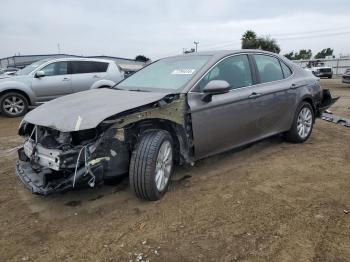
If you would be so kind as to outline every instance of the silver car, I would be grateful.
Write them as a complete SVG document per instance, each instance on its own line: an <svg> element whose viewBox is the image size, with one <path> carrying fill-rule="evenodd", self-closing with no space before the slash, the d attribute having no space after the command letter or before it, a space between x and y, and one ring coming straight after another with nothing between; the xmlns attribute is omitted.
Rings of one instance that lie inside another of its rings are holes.
<svg viewBox="0 0 350 262"><path fill-rule="evenodd" d="M33 193L45 195L86 185L93 187L102 182L125 174L129 174L130 186L137 197L149 200L159 200L167 190L175 164L191 164L200 159L278 134L283 134L289 142L301 143L307 140L311 135L315 119L324 110L335 102L328 90L321 90L318 79L282 56L259 50L238 50L197 53L166 58L152 63L121 82L112 89L91 90L59 98L35 109L27 114L20 126L19 133L25 140L24 145L18 150L17 175Z"/></svg>
<svg viewBox="0 0 350 262"><path fill-rule="evenodd" d="M348 84L350 84L350 69L346 69L342 76L342 82Z"/></svg>
<svg viewBox="0 0 350 262"><path fill-rule="evenodd" d="M17 72L14 76L0 79L0 110L6 117L17 117L25 114L30 107L35 107L43 103L61 96L86 90L113 86L124 78L124 74L114 62L110 60L75 58L61 58L63 59L45 60L38 61Z"/></svg>

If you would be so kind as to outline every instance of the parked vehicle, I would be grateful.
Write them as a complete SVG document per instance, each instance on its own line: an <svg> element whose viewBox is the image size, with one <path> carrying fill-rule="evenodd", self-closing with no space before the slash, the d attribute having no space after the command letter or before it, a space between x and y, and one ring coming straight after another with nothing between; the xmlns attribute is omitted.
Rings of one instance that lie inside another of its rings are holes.
<svg viewBox="0 0 350 262"><path fill-rule="evenodd" d="M43 60L34 63L17 72L14 77L0 79L0 110L6 117L16 117L24 115L30 107L35 107L43 103L61 96L86 90L113 86L124 78L123 73L113 61L98 59L70 58L61 58L63 59Z"/></svg>
<svg viewBox="0 0 350 262"><path fill-rule="evenodd" d="M319 61L310 61L306 67L305 69L312 72L316 77L323 77L332 78L333 74L332 68L330 67L325 66L325 64Z"/></svg>
<svg viewBox="0 0 350 262"><path fill-rule="evenodd" d="M277 134L284 134L287 140L294 143L303 143L311 135L315 118L335 101L330 95L329 91L321 89L318 79L282 56L259 50L239 50L196 53L162 59L149 65L122 81L112 89L91 90L59 98L43 105L28 113L19 127L19 135L24 136L24 145L18 150L19 160L16 167L18 176L33 193L42 195L88 185L92 187L104 181L128 173L132 190L139 198L149 200L159 200L167 190L175 164L185 164Z"/></svg>
<svg viewBox="0 0 350 262"><path fill-rule="evenodd" d="M343 75L342 76L342 82L345 83L350 84L350 69L346 69Z"/></svg>

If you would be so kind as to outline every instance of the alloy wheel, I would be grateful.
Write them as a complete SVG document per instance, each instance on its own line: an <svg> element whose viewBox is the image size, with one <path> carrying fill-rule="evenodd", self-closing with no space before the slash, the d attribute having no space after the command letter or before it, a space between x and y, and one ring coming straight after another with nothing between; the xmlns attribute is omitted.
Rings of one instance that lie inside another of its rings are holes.
<svg viewBox="0 0 350 262"><path fill-rule="evenodd" d="M18 115L22 113L25 108L25 103L22 98L18 97L19 96L11 95L13 96L6 97L3 102L3 110L7 113L11 115Z"/></svg>
<svg viewBox="0 0 350 262"><path fill-rule="evenodd" d="M173 157L172 146L170 142L166 140L167 141L164 141L159 150L156 163L155 178L156 186L158 191L160 192L164 190L168 183L170 176L172 168L173 162Z"/></svg>
<svg viewBox="0 0 350 262"><path fill-rule="evenodd" d="M304 139L309 135L312 128L313 115L310 109L306 107L303 107L298 116L297 125L297 131L300 138Z"/></svg>

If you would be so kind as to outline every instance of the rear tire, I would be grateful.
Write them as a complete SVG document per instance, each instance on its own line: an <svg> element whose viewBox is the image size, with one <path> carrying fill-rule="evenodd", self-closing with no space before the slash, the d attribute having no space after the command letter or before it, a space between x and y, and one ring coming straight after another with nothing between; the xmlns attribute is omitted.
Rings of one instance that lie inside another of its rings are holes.
<svg viewBox="0 0 350 262"><path fill-rule="evenodd" d="M129 176L130 186L132 190L138 198L151 201L155 201L158 200L166 193L174 167L174 158L173 154L174 150L173 141L169 132L162 130L156 130L154 131L148 132L142 136L135 147L131 157L129 171Z"/></svg>
<svg viewBox="0 0 350 262"><path fill-rule="evenodd" d="M302 143L306 141L310 136L312 132L315 116L313 109L310 103L303 101L299 106L296 112L291 129L286 133L286 140L293 143Z"/></svg>
<svg viewBox="0 0 350 262"><path fill-rule="evenodd" d="M4 94L0 99L0 110L1 112L4 116L13 118L14 117L19 117L24 115L28 110L28 101L26 97L19 93L15 92L11 92Z"/></svg>
<svg viewBox="0 0 350 262"><path fill-rule="evenodd" d="M327 77L329 78L327 79L332 79L332 75Z"/></svg>

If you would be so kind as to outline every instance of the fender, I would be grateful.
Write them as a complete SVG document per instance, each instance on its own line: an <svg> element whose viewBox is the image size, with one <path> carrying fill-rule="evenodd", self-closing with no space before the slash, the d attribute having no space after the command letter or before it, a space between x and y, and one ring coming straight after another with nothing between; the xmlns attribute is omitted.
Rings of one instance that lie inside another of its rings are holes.
<svg viewBox="0 0 350 262"><path fill-rule="evenodd" d="M111 87L115 85L116 83L110 80L103 79L98 81L97 81L89 88L91 89L95 89L99 88L103 86L107 86Z"/></svg>
<svg viewBox="0 0 350 262"><path fill-rule="evenodd" d="M16 90L20 91L24 93L28 96L29 100L29 105L34 105L36 101L35 95L30 86L30 83L27 84L19 81L15 81L11 79L12 80L2 81L0 83L0 94L4 92L9 91L15 92Z"/></svg>

